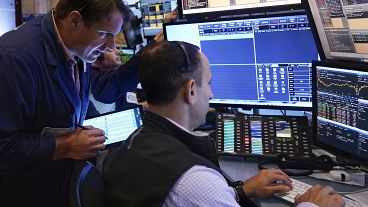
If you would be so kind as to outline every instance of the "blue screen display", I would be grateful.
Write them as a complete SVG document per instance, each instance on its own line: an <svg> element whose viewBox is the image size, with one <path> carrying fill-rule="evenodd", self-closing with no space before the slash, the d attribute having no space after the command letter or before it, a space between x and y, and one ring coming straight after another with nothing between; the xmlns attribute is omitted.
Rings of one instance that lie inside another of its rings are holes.
<svg viewBox="0 0 368 207"><path fill-rule="evenodd" d="M249 105L261 108L283 107L312 108L311 89L312 85L311 72L312 60L319 60L318 53L306 15L293 15L253 19L249 19L196 23L173 24L165 25L165 31L166 39L184 41L197 45L209 60L212 74L212 90L215 97L209 102L213 104L238 105Z"/></svg>

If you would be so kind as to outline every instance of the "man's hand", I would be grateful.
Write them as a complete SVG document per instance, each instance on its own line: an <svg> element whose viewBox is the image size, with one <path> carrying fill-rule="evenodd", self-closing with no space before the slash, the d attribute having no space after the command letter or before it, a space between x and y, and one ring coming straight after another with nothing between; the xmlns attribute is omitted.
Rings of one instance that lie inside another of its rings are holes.
<svg viewBox="0 0 368 207"><path fill-rule="evenodd" d="M174 21L177 17L178 11L179 10L175 9L173 11L166 14L165 13L164 21L165 23L169 23Z"/></svg>
<svg viewBox="0 0 368 207"><path fill-rule="evenodd" d="M249 197L265 197L278 193L284 193L290 191L292 188L292 182L289 178L285 173L278 169L270 169L266 170L263 170L255 176L244 182L243 187L245 194Z"/></svg>
<svg viewBox="0 0 368 207"><path fill-rule="evenodd" d="M302 195L297 195L295 198L295 205L298 205L299 203L306 202L310 202L315 204L319 206L320 207L343 207L345 204L345 202L341 196L334 192L333 188L329 186L327 186L321 187L321 186L317 184L311 188L305 193Z"/></svg>
<svg viewBox="0 0 368 207"><path fill-rule="evenodd" d="M167 23L174 21L177 17L177 9L173 10L172 12L165 14L164 22ZM161 29L158 34L154 37L155 41L158 42L163 41L164 39L163 29Z"/></svg>
<svg viewBox="0 0 368 207"><path fill-rule="evenodd" d="M56 142L55 152L54 153L53 160L56 160L65 158L69 158L78 160L82 160L94 157L98 154L99 151L105 149L105 143L104 145L105 139L104 133L102 130L95 128L91 126L88 126L89 130L85 130L77 128L74 132L64 137L59 137L55 138Z"/></svg>

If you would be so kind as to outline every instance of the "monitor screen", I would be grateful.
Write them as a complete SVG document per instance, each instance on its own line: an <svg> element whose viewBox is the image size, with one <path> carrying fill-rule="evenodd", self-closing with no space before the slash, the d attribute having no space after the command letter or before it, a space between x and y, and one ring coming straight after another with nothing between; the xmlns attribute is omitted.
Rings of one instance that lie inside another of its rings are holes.
<svg viewBox="0 0 368 207"><path fill-rule="evenodd" d="M312 17L315 23L315 26L323 49L324 55L329 59L344 59L359 60L363 59L368 60L368 1L364 0L357 0L359 1L351 0L344 1L336 0L308 0Z"/></svg>
<svg viewBox="0 0 368 207"><path fill-rule="evenodd" d="M351 64L333 63L328 64L324 63L318 63L315 65L316 71L315 70L316 81L315 86L316 88L314 120L316 134L314 143L328 149L336 150L344 157L349 154L356 158L364 160L368 160L368 71L367 65L362 65L356 66Z"/></svg>
<svg viewBox="0 0 368 207"><path fill-rule="evenodd" d="M106 139L105 144L108 145L121 142L127 139L136 129L142 125L142 120L141 113L139 107L133 108L117 112L99 115L98 117L93 118L84 120L83 125L85 126L90 125L97 128L104 130L105 136L109 139Z"/></svg>
<svg viewBox="0 0 368 207"><path fill-rule="evenodd" d="M155 36L162 28L163 23L167 14L174 10L177 6L177 1L175 0L164 0L160 1L144 0L140 0L141 5L142 19L142 24L143 28L144 36Z"/></svg>
<svg viewBox="0 0 368 207"><path fill-rule="evenodd" d="M166 40L189 42L200 47L202 52L208 57L210 63L212 75L211 85L214 97L209 102L213 105L237 105L242 107L265 108L311 109L312 105L311 94L311 62L318 59L318 54L306 15L298 14L299 15L280 16L252 19L227 20L197 23L179 23L165 24L164 28Z"/></svg>
<svg viewBox="0 0 368 207"><path fill-rule="evenodd" d="M234 12L252 9L253 13L255 9L262 10L270 10L273 8L283 6L291 7L291 5L300 5L302 0L250 0L252 1L246 0L202 0L180 0L179 5L181 6L180 13L181 15L185 15L186 17L191 16L204 16L213 15L220 16L224 14L234 14Z"/></svg>

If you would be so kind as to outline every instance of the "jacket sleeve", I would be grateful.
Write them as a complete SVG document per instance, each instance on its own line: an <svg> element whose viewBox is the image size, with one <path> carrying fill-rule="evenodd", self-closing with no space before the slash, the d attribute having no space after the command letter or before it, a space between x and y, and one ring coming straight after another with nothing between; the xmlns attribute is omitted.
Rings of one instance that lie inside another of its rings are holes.
<svg viewBox="0 0 368 207"><path fill-rule="evenodd" d="M140 61L140 55L133 57L128 61L124 64L120 66L117 70L109 71L103 71L99 69L92 68L91 75L91 92L96 100L105 103L111 103L116 101L123 96L125 91L132 88L135 88L139 82L138 77L138 69Z"/></svg>
<svg viewBox="0 0 368 207"><path fill-rule="evenodd" d="M54 138L47 137L32 133L27 132L27 127L31 124L33 119L36 115L36 98L37 94L36 90L34 74L30 71L29 64L25 64L25 61L17 56L17 52L11 52L12 55L0 53L0 130L0 176L7 175L20 175L36 173L43 170L51 160L55 146L55 142Z"/></svg>
<svg viewBox="0 0 368 207"><path fill-rule="evenodd" d="M153 38L146 46L146 47L139 51L137 54L124 64L120 66L117 70L111 71L100 71L102 70L92 68L91 77L91 92L96 100L105 103L110 103L115 102L123 96L125 92L132 88L135 88L139 82L138 72L138 68L141 61L141 57L143 52L145 48L153 46L157 43Z"/></svg>

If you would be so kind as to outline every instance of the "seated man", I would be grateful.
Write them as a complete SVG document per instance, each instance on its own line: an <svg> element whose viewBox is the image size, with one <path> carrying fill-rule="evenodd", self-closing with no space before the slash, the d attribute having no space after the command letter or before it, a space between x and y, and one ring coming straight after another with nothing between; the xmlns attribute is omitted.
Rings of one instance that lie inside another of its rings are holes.
<svg viewBox="0 0 368 207"><path fill-rule="evenodd" d="M142 86L145 92L149 110L144 117L143 126L131 135L126 143L110 153L105 161L103 173L106 183L105 188L107 206L233 206L246 205L250 197L264 197L277 193L288 192L293 186L288 176L281 171L276 169L264 170L247 181L237 189L230 187L220 170L214 146L209 137L194 134L192 130L204 123L212 94L210 86L211 74L208 61L204 54L195 46L188 43L163 41L144 50L142 62L138 71ZM334 193L332 187L322 187L317 185L305 194L296 198L296 205L303 206L329 206L338 207L344 205L344 201L339 195ZM274 185L275 182L281 182L285 185Z"/></svg>

